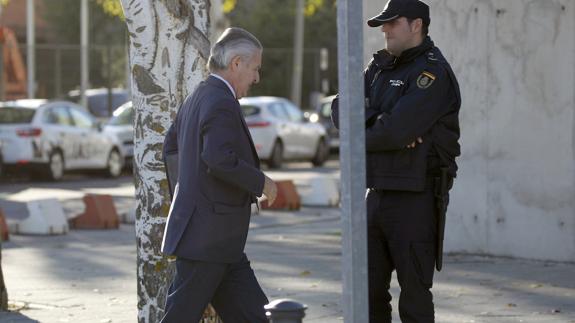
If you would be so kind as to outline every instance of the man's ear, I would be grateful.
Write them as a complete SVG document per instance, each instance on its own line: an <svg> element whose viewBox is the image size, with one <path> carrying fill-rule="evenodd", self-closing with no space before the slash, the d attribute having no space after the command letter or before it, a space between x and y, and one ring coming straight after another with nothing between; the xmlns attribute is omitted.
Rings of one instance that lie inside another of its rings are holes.
<svg viewBox="0 0 575 323"><path fill-rule="evenodd" d="M234 71L238 68L241 61L241 56L238 55L238 56L233 57L230 62L230 70Z"/></svg>

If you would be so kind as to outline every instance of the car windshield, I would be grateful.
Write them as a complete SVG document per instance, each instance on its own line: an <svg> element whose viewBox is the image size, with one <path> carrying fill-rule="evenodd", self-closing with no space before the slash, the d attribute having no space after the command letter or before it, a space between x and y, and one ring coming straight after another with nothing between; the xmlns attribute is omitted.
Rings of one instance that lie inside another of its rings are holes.
<svg viewBox="0 0 575 323"><path fill-rule="evenodd" d="M257 114L260 112L260 108L256 106L248 105L241 105L242 113L244 117L252 116Z"/></svg>
<svg viewBox="0 0 575 323"><path fill-rule="evenodd" d="M24 108L20 107L4 107L0 109L0 124L13 124L30 123L32 120L36 111L35 109Z"/></svg>
<svg viewBox="0 0 575 323"><path fill-rule="evenodd" d="M90 96L88 98L89 109L94 115L102 117L105 116L109 116L108 95L107 93L98 95ZM127 93L112 93L111 101L111 105L110 109L114 110L113 109L128 101Z"/></svg>
<svg viewBox="0 0 575 323"><path fill-rule="evenodd" d="M125 109L111 119L110 120L108 124L111 125L131 125L133 124L134 116L134 109L130 107Z"/></svg>

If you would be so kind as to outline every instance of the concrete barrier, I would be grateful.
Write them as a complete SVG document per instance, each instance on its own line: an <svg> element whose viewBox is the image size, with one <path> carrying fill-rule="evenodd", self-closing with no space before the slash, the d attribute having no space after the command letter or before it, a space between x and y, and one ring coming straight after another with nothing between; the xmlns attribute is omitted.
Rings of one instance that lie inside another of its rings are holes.
<svg viewBox="0 0 575 323"><path fill-rule="evenodd" d="M0 239L3 241L8 241L9 239L9 231L5 218L3 211L0 208Z"/></svg>
<svg viewBox="0 0 575 323"><path fill-rule="evenodd" d="M340 201L340 192L338 182L335 178L324 176L317 176L319 177L314 177L303 180L296 181L296 186L301 199L301 204L305 206L325 206L327 207L338 206Z"/></svg>
<svg viewBox="0 0 575 323"><path fill-rule="evenodd" d="M71 227L75 229L117 229L119 226L119 219L113 200L112 196L108 195L90 194L86 194L83 199L85 206L85 212L70 220Z"/></svg>
<svg viewBox="0 0 575 323"><path fill-rule="evenodd" d="M28 216L22 220L14 223L10 226L11 233L16 234L28 234L51 235L65 234L70 230L61 203L56 199L42 199L40 200L29 201L25 203Z"/></svg>

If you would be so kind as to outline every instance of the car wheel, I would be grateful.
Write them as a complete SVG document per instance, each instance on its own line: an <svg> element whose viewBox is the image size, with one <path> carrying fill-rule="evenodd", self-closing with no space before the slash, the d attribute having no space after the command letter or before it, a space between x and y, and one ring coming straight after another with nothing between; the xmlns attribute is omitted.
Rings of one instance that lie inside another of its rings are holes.
<svg viewBox="0 0 575 323"><path fill-rule="evenodd" d="M318 167L323 165L329 156L329 148L325 138L320 138L320 139L317 146L315 155L313 159L312 158L312 163L313 165Z"/></svg>
<svg viewBox="0 0 575 323"><path fill-rule="evenodd" d="M113 177L114 178L120 176L122 171L123 165L122 158L118 150L114 149L110 152L108 158L106 171L106 175L109 177Z"/></svg>
<svg viewBox="0 0 575 323"><path fill-rule="evenodd" d="M64 159L62 153L59 151L53 151L50 155L48 164L46 168L45 175L46 178L51 181L57 181L62 179L64 173L65 165Z"/></svg>
<svg viewBox="0 0 575 323"><path fill-rule="evenodd" d="M269 167L270 168L275 169L280 168L283 161L283 146L281 142L282 141L277 140L274 144L273 148L272 149L272 153L267 163Z"/></svg>

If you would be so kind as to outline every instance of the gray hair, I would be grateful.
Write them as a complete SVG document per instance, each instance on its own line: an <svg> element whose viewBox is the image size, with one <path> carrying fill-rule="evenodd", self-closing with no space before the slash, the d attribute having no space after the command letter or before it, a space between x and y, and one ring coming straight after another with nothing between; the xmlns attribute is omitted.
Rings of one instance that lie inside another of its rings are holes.
<svg viewBox="0 0 575 323"><path fill-rule="evenodd" d="M243 29L235 27L231 27L226 29L211 48L207 66L208 70L211 72L221 71L226 70L231 61L234 57L239 56L243 59L249 59L256 51L264 49L263 47L258 39L249 32Z"/></svg>

